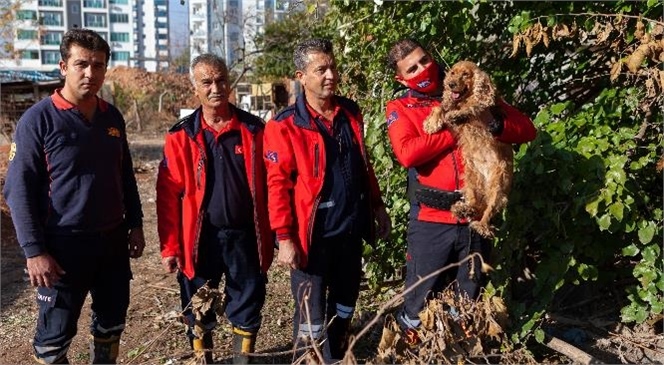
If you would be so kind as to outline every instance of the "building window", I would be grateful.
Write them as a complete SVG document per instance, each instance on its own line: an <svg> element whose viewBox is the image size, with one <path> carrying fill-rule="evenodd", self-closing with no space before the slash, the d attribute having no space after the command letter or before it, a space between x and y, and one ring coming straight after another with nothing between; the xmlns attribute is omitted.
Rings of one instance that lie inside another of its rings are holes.
<svg viewBox="0 0 664 365"><path fill-rule="evenodd" d="M59 51L42 51L42 59L44 64L58 64L60 60L60 55Z"/></svg>
<svg viewBox="0 0 664 365"><path fill-rule="evenodd" d="M40 24L42 25L53 26L62 26L63 24L63 17L61 12L47 12L45 11L40 13Z"/></svg>
<svg viewBox="0 0 664 365"><path fill-rule="evenodd" d="M117 52L111 52L111 60L114 61L128 61L130 56L130 53L126 51L121 51Z"/></svg>
<svg viewBox="0 0 664 365"><path fill-rule="evenodd" d="M237 7L235 8L239 7L239 1L237 0L229 0L228 5L230 7Z"/></svg>
<svg viewBox="0 0 664 365"><path fill-rule="evenodd" d="M129 42L129 33L118 33L112 32L111 35L111 41L114 42Z"/></svg>
<svg viewBox="0 0 664 365"><path fill-rule="evenodd" d="M106 27L106 18L105 14L95 13L85 13L85 16L84 23L86 27Z"/></svg>
<svg viewBox="0 0 664 365"><path fill-rule="evenodd" d="M110 19L111 23L128 23L129 21L128 14L124 14L120 13L116 14L115 13L111 13L110 15Z"/></svg>
<svg viewBox="0 0 664 365"><path fill-rule="evenodd" d="M30 59L35 60L39 59L39 52L36 50L25 50L21 51L21 59Z"/></svg>
<svg viewBox="0 0 664 365"><path fill-rule="evenodd" d="M41 40L41 44L44 45L58 45L61 43L62 39L62 32L46 32L42 35Z"/></svg>
<svg viewBox="0 0 664 365"><path fill-rule="evenodd" d="M39 0L38 3L39 6L46 6L61 7L62 5L62 1L60 0Z"/></svg>
<svg viewBox="0 0 664 365"><path fill-rule="evenodd" d="M20 40L33 40L37 39L38 32L35 30L18 29L17 32L17 39Z"/></svg>
<svg viewBox="0 0 664 365"><path fill-rule="evenodd" d="M104 0L84 0L83 5L83 7L88 8L105 8L105 4Z"/></svg>
<svg viewBox="0 0 664 365"><path fill-rule="evenodd" d="M18 20L37 20L37 12L33 10L18 10L16 14Z"/></svg>
<svg viewBox="0 0 664 365"><path fill-rule="evenodd" d="M128 5L128 0L109 0L109 4L115 4Z"/></svg>

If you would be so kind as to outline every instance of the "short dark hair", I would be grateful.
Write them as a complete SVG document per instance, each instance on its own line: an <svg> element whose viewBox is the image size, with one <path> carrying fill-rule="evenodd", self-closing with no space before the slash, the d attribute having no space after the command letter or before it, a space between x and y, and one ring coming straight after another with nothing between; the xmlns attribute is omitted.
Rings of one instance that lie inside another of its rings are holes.
<svg viewBox="0 0 664 365"><path fill-rule="evenodd" d="M60 45L60 51L61 57L64 62L67 62L71 54L71 46L76 45L94 52L103 51L106 57L106 63L107 65L110 58L110 46L102 36L93 30L82 28L73 28L65 33L65 34Z"/></svg>
<svg viewBox="0 0 664 365"><path fill-rule="evenodd" d="M308 58L308 53L323 53L327 55L333 55L333 47L331 41L325 39L315 38L313 39L306 40L298 44L295 49L293 58L296 70L299 71L304 71L309 63Z"/></svg>
<svg viewBox="0 0 664 365"><path fill-rule="evenodd" d="M418 48L421 48L426 51L426 49L417 41L413 39L407 38L398 41L392 46L388 53L387 60L388 65L392 70L397 71L397 63L403 59L414 50Z"/></svg>
<svg viewBox="0 0 664 365"><path fill-rule="evenodd" d="M195 82L193 74L194 69L198 64L202 64L211 66L216 68L228 74L228 69L225 60L221 57L215 54L209 53L205 53L197 56L191 61L190 68L190 78L192 83L195 87Z"/></svg>

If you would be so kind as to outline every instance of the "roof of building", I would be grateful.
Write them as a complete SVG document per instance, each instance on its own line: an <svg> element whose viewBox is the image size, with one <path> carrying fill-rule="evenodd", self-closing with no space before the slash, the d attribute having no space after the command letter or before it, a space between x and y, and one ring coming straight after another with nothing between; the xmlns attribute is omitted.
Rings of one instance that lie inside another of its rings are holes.
<svg viewBox="0 0 664 365"><path fill-rule="evenodd" d="M0 70L0 82L5 83L5 82L20 81L30 81L34 82L45 81L59 80L61 77L59 70L47 71L25 70Z"/></svg>

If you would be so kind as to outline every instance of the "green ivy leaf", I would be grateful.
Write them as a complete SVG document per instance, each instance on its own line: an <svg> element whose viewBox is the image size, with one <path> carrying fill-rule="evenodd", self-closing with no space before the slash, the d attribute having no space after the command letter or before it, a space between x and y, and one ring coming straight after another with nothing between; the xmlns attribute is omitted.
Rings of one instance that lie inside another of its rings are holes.
<svg viewBox="0 0 664 365"><path fill-rule="evenodd" d="M600 230L604 231L609 229L608 228L610 227L611 223L611 219L609 214L605 214L596 222L598 222Z"/></svg>
<svg viewBox="0 0 664 365"><path fill-rule="evenodd" d="M567 105L566 103L555 103L557 104L553 104L550 108L552 114L555 115L559 115L566 109Z"/></svg>
<svg viewBox="0 0 664 365"><path fill-rule="evenodd" d="M654 223L650 222L648 222L648 224L644 227L640 228L638 231L638 235L639 239L642 244L646 244L650 242L653 238L655 233L655 227Z"/></svg>
<svg viewBox="0 0 664 365"><path fill-rule="evenodd" d="M627 246L622 249L622 253L623 255L633 257L637 255L640 251L638 247L636 245L632 244L628 246Z"/></svg>
<svg viewBox="0 0 664 365"><path fill-rule="evenodd" d="M655 263L659 256L660 249L659 245L647 245L642 251L642 255L644 259L645 260L650 263Z"/></svg>
<svg viewBox="0 0 664 365"><path fill-rule="evenodd" d="M598 212L598 206L601 199L602 198L598 198L586 204L585 209L590 215L592 217L596 217Z"/></svg>
<svg viewBox="0 0 664 365"><path fill-rule="evenodd" d="M540 328L539 328L535 330L535 338L538 343L543 343L545 339L545 335L544 331Z"/></svg>
<svg viewBox="0 0 664 365"><path fill-rule="evenodd" d="M623 220L623 216L624 206L621 202L616 202L609 207L609 211L614 218L619 222Z"/></svg>

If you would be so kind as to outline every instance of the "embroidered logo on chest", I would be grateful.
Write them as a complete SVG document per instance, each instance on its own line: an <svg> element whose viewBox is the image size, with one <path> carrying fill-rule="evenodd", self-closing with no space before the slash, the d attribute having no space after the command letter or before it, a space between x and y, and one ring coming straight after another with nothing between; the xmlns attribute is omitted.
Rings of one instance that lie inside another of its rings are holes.
<svg viewBox="0 0 664 365"><path fill-rule="evenodd" d="M118 138L121 137L121 133L118 128L113 127L111 127L107 129L107 134L110 136Z"/></svg>

